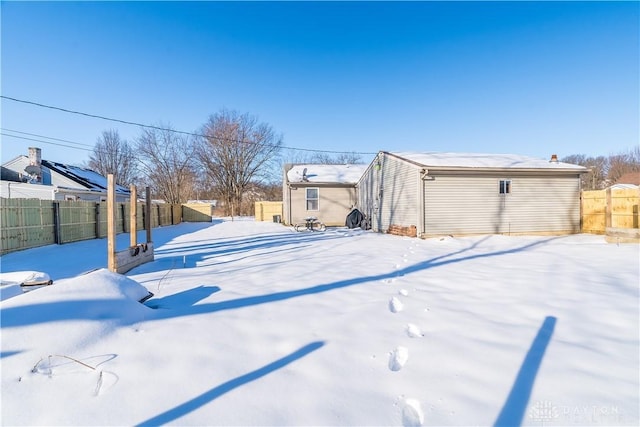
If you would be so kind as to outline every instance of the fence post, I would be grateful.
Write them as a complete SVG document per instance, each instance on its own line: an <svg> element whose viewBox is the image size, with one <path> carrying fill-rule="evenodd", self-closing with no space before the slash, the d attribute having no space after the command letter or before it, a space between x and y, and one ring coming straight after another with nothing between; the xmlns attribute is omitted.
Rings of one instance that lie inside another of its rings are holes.
<svg viewBox="0 0 640 427"><path fill-rule="evenodd" d="M107 208L108 212L107 217L107 230L108 248L107 246L108 254L108 270L112 272L117 272L116 257L116 223L115 194L115 189L114 174L108 174L107 177L108 186L107 199Z"/></svg>
<svg viewBox="0 0 640 427"><path fill-rule="evenodd" d="M606 197L605 195L606 200L605 209L605 231L607 227L608 228L612 227L612 196L611 189L610 187L605 190Z"/></svg>
<svg viewBox="0 0 640 427"><path fill-rule="evenodd" d="M101 237L100 232L100 202L96 202L95 209L95 234L96 238L100 238Z"/></svg>
<svg viewBox="0 0 640 427"><path fill-rule="evenodd" d="M62 244L61 228L61 224L60 211L59 201L53 201L54 229L54 240L56 244Z"/></svg>
<svg viewBox="0 0 640 427"><path fill-rule="evenodd" d="M118 210L120 215L122 219L122 232L125 233L127 232L126 225L126 214L125 207L124 203L121 203Z"/></svg>
<svg viewBox="0 0 640 427"><path fill-rule="evenodd" d="M146 194L146 198L145 203L146 201L145 212L145 220L146 238L146 242L151 242L151 192L150 187L145 187Z"/></svg>
<svg viewBox="0 0 640 427"><path fill-rule="evenodd" d="M135 185L131 184L130 187L130 231L130 246L133 247L137 245L137 194Z"/></svg>

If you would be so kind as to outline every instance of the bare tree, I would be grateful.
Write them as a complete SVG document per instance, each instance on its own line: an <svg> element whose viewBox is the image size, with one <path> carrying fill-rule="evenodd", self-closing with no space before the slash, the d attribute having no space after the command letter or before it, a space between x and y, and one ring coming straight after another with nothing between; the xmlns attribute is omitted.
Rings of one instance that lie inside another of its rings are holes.
<svg viewBox="0 0 640 427"><path fill-rule="evenodd" d="M205 171L216 187L224 203L226 213L233 216L242 213L238 210L242 205L242 201L245 194L252 182L258 183L269 178L273 170L274 163L282 146L282 137L275 134L270 125L258 122L257 118L248 114L240 114L235 111L224 110L211 116L200 132L202 136L197 147L197 155Z"/></svg>
<svg viewBox="0 0 640 427"><path fill-rule="evenodd" d="M127 141L120 138L118 131L112 129L103 131L101 136L97 140L92 153L90 155L88 164L89 168L105 176L109 174L113 174L117 184L127 186L135 181L137 169L137 157L134 151Z"/></svg>
<svg viewBox="0 0 640 427"><path fill-rule="evenodd" d="M154 194L172 204L184 203L194 195L194 189L198 173L196 164L194 139L189 136L176 132L169 126L159 126L155 128L144 128L137 141L136 147L140 161L141 169Z"/></svg>
<svg viewBox="0 0 640 427"><path fill-rule="evenodd" d="M320 151L304 151L288 149L284 158L283 165L288 163L295 164L301 164L305 163L316 164L360 164L365 163L360 154L353 152L342 152L332 153Z"/></svg>
<svg viewBox="0 0 640 427"><path fill-rule="evenodd" d="M610 185L614 184L623 175L629 172L636 172L640 171L640 147L636 147L628 151L617 154L612 154L607 157L603 156L589 157L583 154L575 154L564 157L561 161L586 166L590 171L582 176L582 188L586 190L596 190L603 189Z"/></svg>
<svg viewBox="0 0 640 427"><path fill-rule="evenodd" d="M621 177L627 173L640 171L640 147L636 147L633 149L619 154L613 155L609 157L609 167L607 173L607 180L612 184L617 182Z"/></svg>

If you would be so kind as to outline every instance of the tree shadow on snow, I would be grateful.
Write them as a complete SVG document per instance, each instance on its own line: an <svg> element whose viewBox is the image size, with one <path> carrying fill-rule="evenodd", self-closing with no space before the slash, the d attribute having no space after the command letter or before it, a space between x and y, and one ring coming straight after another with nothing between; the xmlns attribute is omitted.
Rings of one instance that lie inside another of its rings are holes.
<svg viewBox="0 0 640 427"><path fill-rule="evenodd" d="M202 314L247 307L321 293L356 285L388 279L446 265L470 260L493 257L525 251L548 242L556 238L536 241L521 247L491 252L455 257L480 245L487 237L461 250L427 260L387 273L341 280L311 287L217 302L186 306L188 302L198 301L218 291L218 287L205 287L193 293L187 291L168 301L172 304L181 301L179 310L158 310L154 316L144 320L148 321ZM92 320L121 319L121 300L78 300L74 301L55 302L8 308L3 309L3 315L0 329L54 321L73 320ZM89 307L99 302L100 311L99 316ZM148 303L155 304L159 300L150 299Z"/></svg>
<svg viewBox="0 0 640 427"><path fill-rule="evenodd" d="M159 298L148 300L145 304L147 307L155 309L169 309L193 306L198 302L221 290L218 286L206 286L202 285L197 287L193 288L174 294Z"/></svg>
<svg viewBox="0 0 640 427"><path fill-rule="evenodd" d="M321 341L317 341L309 344L288 355L249 373L230 380L213 388L198 396L175 407L142 422L137 426L155 426L168 424L185 415L207 404L221 396L248 383L259 379L277 370L282 368L322 347L325 343Z"/></svg>
<svg viewBox="0 0 640 427"><path fill-rule="evenodd" d="M537 334L522 364L515 381L504 405L494 424L495 427L507 427L520 426L529 401L532 389L539 369L548 345L554 332L555 325L557 320L554 316L546 317Z"/></svg>
<svg viewBox="0 0 640 427"><path fill-rule="evenodd" d="M154 250L155 262L140 265L126 274L132 275L155 272L165 270L169 262L175 269L185 263L192 266L199 261L221 256L228 256L252 251L277 248L278 252L286 250L301 250L300 245L305 242L341 238L335 234L287 233L245 237L231 240L223 239L219 242L209 240L205 243L199 244L185 244L185 246L167 247L165 246ZM290 249L282 249L290 245L295 245Z"/></svg>
<svg viewBox="0 0 640 427"><path fill-rule="evenodd" d="M450 254L440 256L387 273L342 280L301 289L278 292L256 296L239 298L231 300L202 304L191 308L188 313L180 313L179 315L203 314L233 309L280 301L303 296L321 293L351 286L388 279L450 264L476 259L492 257L524 251L536 246L542 245L555 238L538 241L516 248L455 258L444 259L472 250L482 243L488 237L474 243L468 247ZM172 313L168 311L159 315L173 317Z"/></svg>

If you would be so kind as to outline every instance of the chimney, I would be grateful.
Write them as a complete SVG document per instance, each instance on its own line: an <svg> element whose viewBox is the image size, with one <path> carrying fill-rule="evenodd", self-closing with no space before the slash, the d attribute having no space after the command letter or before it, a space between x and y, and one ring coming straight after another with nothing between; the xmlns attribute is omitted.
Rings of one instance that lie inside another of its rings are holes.
<svg viewBox="0 0 640 427"><path fill-rule="evenodd" d="M42 183L41 153L41 149L34 147L29 147L29 165L25 169L31 178L31 183Z"/></svg>
<svg viewBox="0 0 640 427"><path fill-rule="evenodd" d="M41 149L36 147L29 147L29 165L34 166L41 166Z"/></svg>
<svg viewBox="0 0 640 427"><path fill-rule="evenodd" d="M551 156L550 163L558 163L558 159L556 154L552 154Z"/></svg>

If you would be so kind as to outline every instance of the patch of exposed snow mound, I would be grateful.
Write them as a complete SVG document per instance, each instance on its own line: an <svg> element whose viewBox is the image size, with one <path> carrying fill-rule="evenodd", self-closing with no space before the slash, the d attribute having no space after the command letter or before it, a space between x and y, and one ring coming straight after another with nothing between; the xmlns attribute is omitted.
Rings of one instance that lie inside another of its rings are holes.
<svg viewBox="0 0 640 427"><path fill-rule="evenodd" d="M149 291L142 285L124 275L112 272L106 269L100 269L70 280L74 281L83 282L83 285L78 289L91 296L98 296L104 298L115 297L113 298L124 297L136 301L140 301L148 295Z"/></svg>
<svg viewBox="0 0 640 427"><path fill-rule="evenodd" d="M119 319L132 316L136 317L139 311L149 309L138 302L149 295L149 291L139 283L123 275L111 272L106 269L101 269L86 274L63 280L57 281L56 285L44 287L31 292L24 293L20 298L12 298L2 302L3 314L3 326L18 326L29 322L33 323L84 318L88 320L109 319Z"/></svg>
<svg viewBox="0 0 640 427"><path fill-rule="evenodd" d="M2 285L11 284L16 284L20 285L23 284L27 285L40 284L45 284L50 281L50 277L47 273L36 271L18 271L14 272L6 272L0 273L0 282Z"/></svg>

